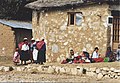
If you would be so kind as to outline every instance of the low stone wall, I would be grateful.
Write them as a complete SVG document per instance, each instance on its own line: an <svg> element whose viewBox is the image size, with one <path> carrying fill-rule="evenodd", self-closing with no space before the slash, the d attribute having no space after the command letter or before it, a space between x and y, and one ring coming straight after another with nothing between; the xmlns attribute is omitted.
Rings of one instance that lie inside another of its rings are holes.
<svg viewBox="0 0 120 83"><path fill-rule="evenodd" d="M4 66L0 66L0 71L3 72L9 72L15 70L13 71L22 72L29 72L34 74L37 73L43 73L56 74L60 74L75 75L80 75L78 76L86 75L90 77L94 77L99 80L104 79L120 79L120 69L115 68L111 67L112 68L107 67L97 68L98 67L93 67L89 68L80 66L72 67L66 67L68 66L63 67L59 66L45 65L39 65L33 64L31 65L32 64L25 66L9 67Z"/></svg>

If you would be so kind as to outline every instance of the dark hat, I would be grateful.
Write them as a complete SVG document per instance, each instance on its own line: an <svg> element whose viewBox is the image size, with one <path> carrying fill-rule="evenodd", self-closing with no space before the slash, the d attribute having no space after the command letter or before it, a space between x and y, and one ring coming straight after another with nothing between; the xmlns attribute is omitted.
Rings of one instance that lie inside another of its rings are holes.
<svg viewBox="0 0 120 83"><path fill-rule="evenodd" d="M97 48L96 46L94 50L99 50L98 46Z"/></svg>

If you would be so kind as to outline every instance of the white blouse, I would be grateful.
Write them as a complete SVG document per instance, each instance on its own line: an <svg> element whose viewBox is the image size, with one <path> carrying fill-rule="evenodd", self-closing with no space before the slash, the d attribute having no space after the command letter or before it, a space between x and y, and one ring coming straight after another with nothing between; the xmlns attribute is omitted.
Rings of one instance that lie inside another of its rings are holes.
<svg viewBox="0 0 120 83"><path fill-rule="evenodd" d="M21 50L25 51L29 50L29 46L25 44L24 45L23 43L22 48Z"/></svg>
<svg viewBox="0 0 120 83"><path fill-rule="evenodd" d="M99 56L97 52L95 50L92 55L92 58L99 58Z"/></svg>

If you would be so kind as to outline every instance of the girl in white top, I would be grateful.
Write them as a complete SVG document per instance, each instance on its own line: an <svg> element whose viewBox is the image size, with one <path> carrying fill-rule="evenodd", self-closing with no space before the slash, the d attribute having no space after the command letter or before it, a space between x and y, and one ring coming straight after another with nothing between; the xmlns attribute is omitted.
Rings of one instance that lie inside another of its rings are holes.
<svg viewBox="0 0 120 83"><path fill-rule="evenodd" d="M93 55L92 53L92 58L99 58L98 50L99 50L97 46L94 50Z"/></svg>
<svg viewBox="0 0 120 83"><path fill-rule="evenodd" d="M29 49L29 48L28 44L24 43L26 44L23 44L21 50L24 51L28 51Z"/></svg>

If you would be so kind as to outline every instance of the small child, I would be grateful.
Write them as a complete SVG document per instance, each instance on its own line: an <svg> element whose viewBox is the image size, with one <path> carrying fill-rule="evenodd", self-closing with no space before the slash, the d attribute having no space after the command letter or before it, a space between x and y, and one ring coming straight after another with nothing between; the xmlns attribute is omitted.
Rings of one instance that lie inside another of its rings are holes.
<svg viewBox="0 0 120 83"><path fill-rule="evenodd" d="M20 54L18 53L18 49L17 47L13 57L13 61L15 65L18 65L16 64L20 62Z"/></svg>

